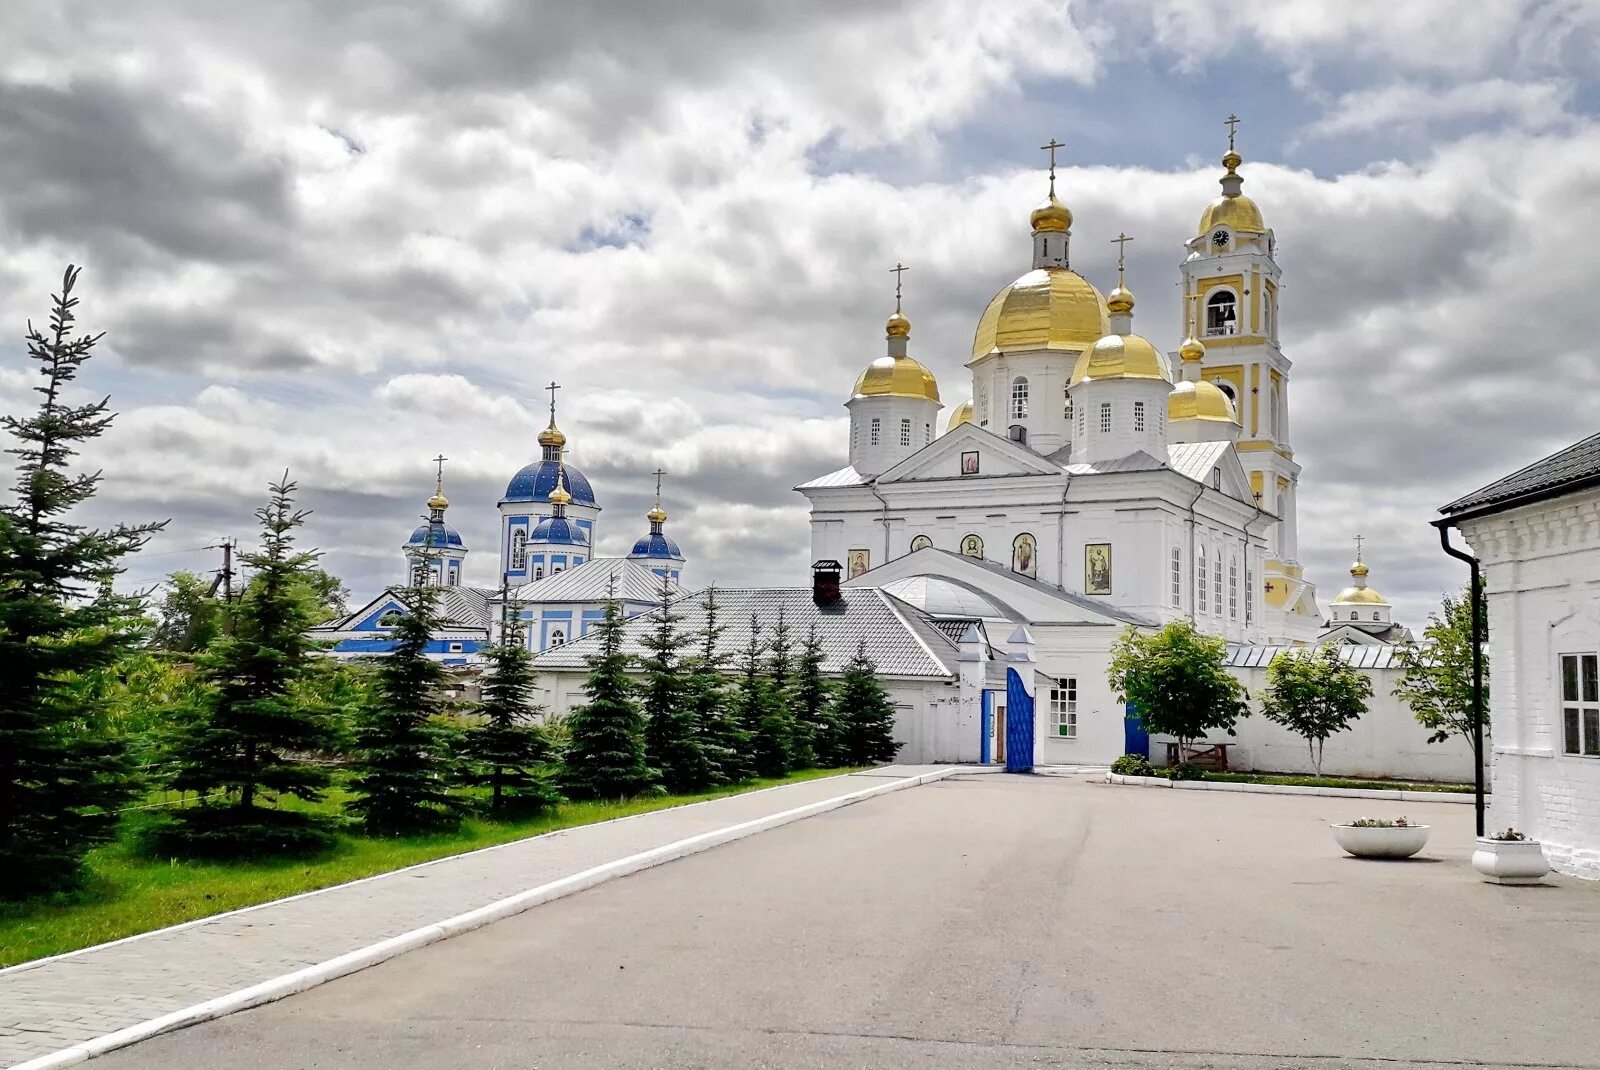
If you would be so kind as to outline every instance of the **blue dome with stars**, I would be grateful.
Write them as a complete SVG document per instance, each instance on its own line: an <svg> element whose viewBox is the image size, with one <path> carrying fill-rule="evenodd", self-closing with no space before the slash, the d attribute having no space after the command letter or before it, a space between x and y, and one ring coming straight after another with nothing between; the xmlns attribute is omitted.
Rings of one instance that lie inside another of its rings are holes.
<svg viewBox="0 0 1600 1070"><path fill-rule="evenodd" d="M663 533L654 531L636 541L629 557L635 559L657 559L682 560L683 556L675 541Z"/></svg>
<svg viewBox="0 0 1600 1070"><path fill-rule="evenodd" d="M592 488L585 475L570 465L551 459L542 459L524 467L509 481L503 502L530 502L547 503L551 492L556 488L558 470L564 470L565 485L571 496L572 504L597 507Z"/></svg>
<svg viewBox="0 0 1600 1070"><path fill-rule="evenodd" d="M461 536L454 528L446 524L440 524L439 533L434 535L431 548L462 548L464 544ZM431 524L425 522L417 527L412 533L406 544L407 547L427 548Z"/></svg>
<svg viewBox="0 0 1600 1070"><path fill-rule="evenodd" d="M573 522L564 516L550 516L540 521L534 528L529 538L530 544L546 544L569 545L586 547L589 543L582 530ZM570 478L571 469L567 469Z"/></svg>

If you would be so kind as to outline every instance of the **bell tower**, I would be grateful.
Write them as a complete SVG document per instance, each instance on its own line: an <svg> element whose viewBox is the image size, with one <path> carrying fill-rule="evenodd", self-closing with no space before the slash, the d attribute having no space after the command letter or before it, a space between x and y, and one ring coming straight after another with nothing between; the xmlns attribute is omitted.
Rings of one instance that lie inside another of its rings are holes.
<svg viewBox="0 0 1600 1070"><path fill-rule="evenodd" d="M1269 533L1264 575L1252 578L1263 587L1269 640L1310 641L1317 633L1320 620L1314 586L1305 581L1298 559L1297 500L1300 468L1291 445L1288 393L1291 363L1279 346L1278 302L1281 283L1274 236L1256 203L1242 192L1241 157L1235 147L1237 116L1228 116L1228 148L1222 158L1221 195L1207 205L1181 265L1184 302L1193 301L1197 309L1198 336L1205 349L1199 377L1217 387L1233 402L1240 427L1236 446L1259 507L1280 517Z"/></svg>

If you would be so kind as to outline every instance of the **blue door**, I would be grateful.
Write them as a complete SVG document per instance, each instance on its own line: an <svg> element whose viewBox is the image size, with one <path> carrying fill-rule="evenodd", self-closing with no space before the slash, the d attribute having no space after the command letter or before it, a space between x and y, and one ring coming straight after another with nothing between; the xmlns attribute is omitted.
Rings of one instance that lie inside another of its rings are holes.
<svg viewBox="0 0 1600 1070"><path fill-rule="evenodd" d="M1025 691L1021 678L1016 669L1007 667L1007 697L1005 725L1006 736L1005 753L1006 771L1011 772L1030 772L1033 766L1034 746L1034 698Z"/></svg>
<svg viewBox="0 0 1600 1070"><path fill-rule="evenodd" d="M1135 707L1128 703L1125 707L1125 754L1137 754L1148 758L1149 738Z"/></svg>

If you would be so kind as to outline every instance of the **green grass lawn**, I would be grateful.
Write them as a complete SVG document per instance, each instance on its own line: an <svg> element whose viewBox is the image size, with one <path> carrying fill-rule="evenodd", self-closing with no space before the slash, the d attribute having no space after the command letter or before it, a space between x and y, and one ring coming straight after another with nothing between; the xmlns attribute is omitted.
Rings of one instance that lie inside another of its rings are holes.
<svg viewBox="0 0 1600 1070"><path fill-rule="evenodd" d="M1474 785L1440 782L1417 782L1390 780L1353 779L1344 777L1262 773L1230 773L1204 772L1202 780L1209 781L1312 787L1376 790L1397 790L1446 793L1472 793Z"/></svg>
<svg viewBox="0 0 1600 1070"><path fill-rule="evenodd" d="M79 892L0 906L0 967L11 965L460 853L553 831L789 783L829 776L852 770L811 770L774 780L757 780L737 787L688 796L662 796L615 802L569 803L550 814L518 822L494 823L474 818L451 834L388 839L343 836L330 854L310 860L219 863L148 859L137 854L132 845L141 823L137 818L125 823L123 838L88 855L89 882ZM334 793L320 808L336 809L340 798Z"/></svg>

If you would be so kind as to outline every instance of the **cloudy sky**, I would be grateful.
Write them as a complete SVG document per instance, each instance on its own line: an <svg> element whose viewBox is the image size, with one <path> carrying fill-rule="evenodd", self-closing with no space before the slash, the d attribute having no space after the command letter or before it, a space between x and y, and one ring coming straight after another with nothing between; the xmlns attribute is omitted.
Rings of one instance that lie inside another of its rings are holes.
<svg viewBox="0 0 1600 1070"><path fill-rule="evenodd" d="M1326 597L1343 584L1355 533L1367 535L1374 582L1412 624L1463 578L1426 523L1442 502L1596 430L1600 188L1600 10L1583 0L1497 0L1487 3L1298 0L1224 7L1198 0L1067 3L1060 0L535 2L523 0L188 0L8 0L0 17L0 325L0 403L26 404L22 325L42 315L65 262L82 263L83 322L109 334L86 386L111 393L122 415L92 456L108 476L97 519L173 518L129 576L145 584L178 567L216 567L207 541L248 535L267 481L287 466L302 485L311 541L359 594L402 576L398 549L431 489L431 455L446 453L450 516L474 548L468 579L492 584L496 500L544 424L543 382L561 381L561 423L605 507L599 551L617 554L644 528L653 468L668 469L667 505L696 583L803 583L809 534L796 483L844 463L845 398L858 369L880 353L895 260L904 260L914 354L937 371L948 404L969 396L960 368L986 300L1029 265L1026 213L1042 194L1042 142L1066 142L1059 190L1075 214L1075 267L1109 289L1116 233L1126 229L1141 332L1170 349L1179 339L1179 248L1215 191L1226 114L1238 112L1246 185L1278 235L1294 443L1303 472L1301 556Z"/></svg>

